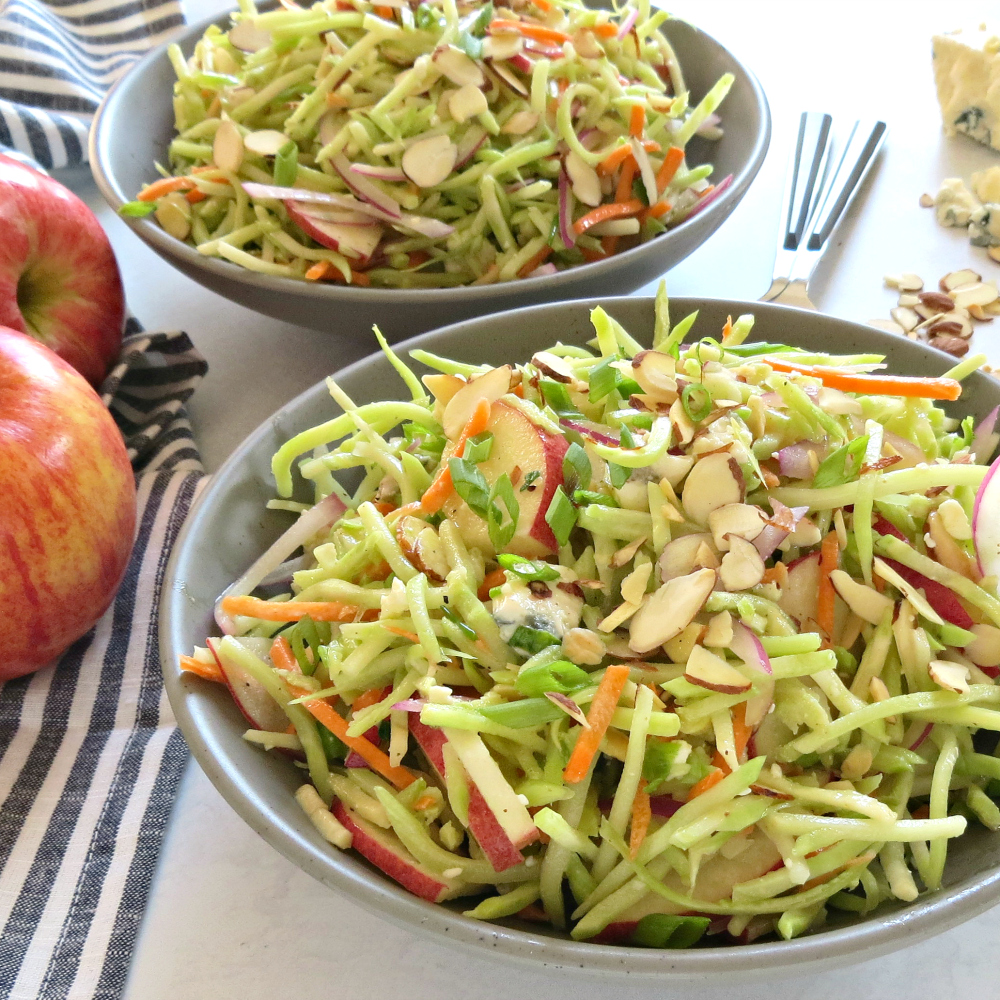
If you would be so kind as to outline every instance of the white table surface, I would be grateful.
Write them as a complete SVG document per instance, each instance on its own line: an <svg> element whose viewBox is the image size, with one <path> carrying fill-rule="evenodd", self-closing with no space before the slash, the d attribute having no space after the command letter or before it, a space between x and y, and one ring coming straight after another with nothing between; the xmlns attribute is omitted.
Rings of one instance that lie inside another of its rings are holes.
<svg viewBox="0 0 1000 1000"><path fill-rule="evenodd" d="M671 9L711 32L758 74L770 101L775 124L769 155L749 194L717 234L667 276L671 293L756 299L769 285L780 193L789 146L801 109L829 111L841 122L861 116L878 116L890 125L886 149L812 285L813 300L824 311L855 320L887 317L895 296L881 286L884 273L916 271L932 286L947 271L970 265L986 277L1000 278L1000 268L957 232L938 229L931 212L917 206L920 194L935 191L941 179L1000 163L1000 155L962 138L946 141L941 133L930 68L930 34L997 14L997 4L810 0L675 0ZM551 1000L588 1000L626 994L626 984L587 984L552 973L532 972L445 948L373 916L304 875L243 824L192 762L186 771L169 827L126 989L128 1000L271 1000L275 998L486 998L543 995ZM98 213L118 253L131 309L150 328L185 328L209 361L210 372L191 403L191 419L208 468L214 470L246 435L278 407L325 375L369 352L370 347L261 317L204 290L160 261L104 206L92 183L80 176L72 184ZM860 966L761 985L679 984L675 987L627 983L628 996L768 997L772 1000L857 996L896 1000L961 996L1000 997L994 950L1000 934L1000 908L926 943ZM1000 362L995 327L980 327L975 345ZM186 0L190 20L227 7L224 0Z"/></svg>

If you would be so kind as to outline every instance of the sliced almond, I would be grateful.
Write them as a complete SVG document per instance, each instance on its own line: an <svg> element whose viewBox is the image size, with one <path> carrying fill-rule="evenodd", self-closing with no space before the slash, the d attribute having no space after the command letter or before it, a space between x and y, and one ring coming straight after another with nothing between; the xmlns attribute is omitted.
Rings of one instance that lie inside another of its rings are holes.
<svg viewBox="0 0 1000 1000"><path fill-rule="evenodd" d="M637 565L621 583L621 595L625 601L637 607L641 604L652 570L652 563L646 562Z"/></svg>
<svg viewBox="0 0 1000 1000"><path fill-rule="evenodd" d="M470 85L477 87L482 87L485 81L482 69L467 55L455 46L448 46L435 52L433 59L438 69L446 78L459 87Z"/></svg>
<svg viewBox="0 0 1000 1000"><path fill-rule="evenodd" d="M882 620L885 614L893 605L891 599L868 586L855 580L845 571L839 569L832 571L830 579L836 591L854 613L864 620L877 626Z"/></svg>
<svg viewBox="0 0 1000 1000"><path fill-rule="evenodd" d="M963 649L968 657L980 667L992 667L1000 665L1000 628L986 624L975 624L969 630L975 635L975 639Z"/></svg>
<svg viewBox="0 0 1000 1000"><path fill-rule="evenodd" d="M161 227L170 235L179 240L185 240L191 231L191 206L182 193L174 191L159 199L154 215Z"/></svg>
<svg viewBox="0 0 1000 1000"><path fill-rule="evenodd" d="M467 383L457 376L449 374L435 373L422 376L422 381L439 403L446 405L457 392Z"/></svg>
<svg viewBox="0 0 1000 1000"><path fill-rule="evenodd" d="M433 187L446 179L453 169L457 159L457 148L447 135L436 135L421 139L409 146L403 155L401 163L403 171L410 180L419 187L425 188Z"/></svg>
<svg viewBox="0 0 1000 1000"><path fill-rule="evenodd" d="M732 535L728 538L730 549L722 556L721 565L718 571L720 580L727 591L735 592L749 589L761 583L765 570L764 561L753 544L737 535Z"/></svg>
<svg viewBox="0 0 1000 1000"><path fill-rule="evenodd" d="M270 129L266 129L248 133L243 139L243 143L246 149L261 156L275 156L281 148L288 144L290 140L283 132Z"/></svg>
<svg viewBox="0 0 1000 1000"><path fill-rule="evenodd" d="M964 285L978 283L982 281L982 277L978 274L970 269L962 269L956 271L950 272L941 278L939 284L939 288L944 292L949 292Z"/></svg>
<svg viewBox="0 0 1000 1000"><path fill-rule="evenodd" d="M978 305L972 305L967 308L972 318L979 322L992 322L993 316L987 313L983 307Z"/></svg>
<svg viewBox="0 0 1000 1000"><path fill-rule="evenodd" d="M697 562L701 547L711 542L711 535L701 533L681 536L669 542L664 546L659 559L660 579L664 582L690 574L697 566L706 564Z"/></svg>
<svg viewBox="0 0 1000 1000"><path fill-rule="evenodd" d="M911 273L906 273L897 275L885 275L884 282L887 287L903 291L918 292L922 290L924 285L923 279L916 275Z"/></svg>
<svg viewBox="0 0 1000 1000"><path fill-rule="evenodd" d="M972 321L964 315L965 309L960 312L955 310L948 313L939 315L926 327L928 335L947 334L969 338L972 333Z"/></svg>
<svg viewBox="0 0 1000 1000"><path fill-rule="evenodd" d="M1000 246L991 246L986 250L989 257L995 261L1000 262Z"/></svg>
<svg viewBox="0 0 1000 1000"><path fill-rule="evenodd" d="M702 646L696 645L692 650L685 666L684 678L691 683L716 692L728 694L739 694L750 690L752 684L742 673L719 656Z"/></svg>
<svg viewBox="0 0 1000 1000"><path fill-rule="evenodd" d="M245 52L256 52L271 45L272 39L271 33L256 26L255 20L242 20L231 29L228 33L229 42L236 48Z"/></svg>
<svg viewBox="0 0 1000 1000"><path fill-rule="evenodd" d="M932 660L929 665L928 669L930 676L941 688L958 693L967 693L969 689L969 669L964 665L948 661Z"/></svg>
<svg viewBox="0 0 1000 1000"><path fill-rule="evenodd" d="M656 351L641 351L632 358L632 377L643 388L644 392L656 400L668 403L674 402L677 397L677 389L675 360L669 355Z"/></svg>
<svg viewBox="0 0 1000 1000"><path fill-rule="evenodd" d="M951 312L954 306L954 303L951 297L946 293L934 291L927 291L925 292L920 292L917 297L920 304L936 312Z"/></svg>
<svg viewBox="0 0 1000 1000"><path fill-rule="evenodd" d="M535 112L527 111L518 111L510 117L502 127L501 132L505 134L518 135L523 135L535 128L539 121L539 117Z"/></svg>
<svg viewBox="0 0 1000 1000"><path fill-rule="evenodd" d="M224 118L216 131L213 142L213 160L216 166L225 171L234 173L238 171L242 163L244 152L243 139L238 129L232 121Z"/></svg>
<svg viewBox="0 0 1000 1000"><path fill-rule="evenodd" d="M894 321L878 318L874 318L868 321L868 325L884 330L887 332L900 335L906 333L903 327ZM757 397L750 397L752 399Z"/></svg>
<svg viewBox="0 0 1000 1000"><path fill-rule="evenodd" d="M395 530L397 540L403 553L418 571L423 572L434 582L443 582L450 571L450 566L445 549L434 529L421 519L413 516L405 516L397 522Z"/></svg>
<svg viewBox="0 0 1000 1000"><path fill-rule="evenodd" d="M892 309L890 313L894 322L900 326L906 333L916 328L920 324L921 317L913 308L900 306Z"/></svg>
<svg viewBox="0 0 1000 1000"><path fill-rule="evenodd" d="M940 504L937 512L947 533L956 540L968 540L972 538L971 526L965 510L961 503L956 499L950 498Z"/></svg>
<svg viewBox="0 0 1000 1000"><path fill-rule="evenodd" d="M533 356L531 362L539 371L545 377L558 382L566 384L574 383L576 379L573 369L565 359L546 351L539 351Z"/></svg>
<svg viewBox="0 0 1000 1000"><path fill-rule="evenodd" d="M573 193L579 201L591 207L595 207L601 204L603 196L600 179L593 167L586 163L576 152L572 150L566 154L565 162L567 173L572 184Z"/></svg>
<svg viewBox="0 0 1000 1000"><path fill-rule="evenodd" d="M708 516L708 524L713 536L716 548L721 552L729 551L730 546L728 536L733 535L751 541L759 535L765 526L759 508L749 504L730 504L712 511Z"/></svg>
<svg viewBox="0 0 1000 1000"><path fill-rule="evenodd" d="M921 207L929 208L934 206L934 197L928 193L925 193L920 196L919 203Z"/></svg>
<svg viewBox="0 0 1000 1000"><path fill-rule="evenodd" d="M621 567L630 562L638 551L647 540L646 536L640 536L640 537L617 551L613 554L610 560L611 567L616 569Z"/></svg>
<svg viewBox="0 0 1000 1000"><path fill-rule="evenodd" d="M904 292L900 294L897 304L902 307L907 307L911 308L920 303L919 293ZM949 304L949 309L952 307Z"/></svg>
<svg viewBox="0 0 1000 1000"><path fill-rule="evenodd" d="M604 51L592 31L585 29L578 30L573 38L573 47L580 56L585 59L595 59L604 56Z"/></svg>
<svg viewBox="0 0 1000 1000"><path fill-rule="evenodd" d="M502 62L495 62L490 65L491 71L514 92L526 97L529 95L529 90L521 80Z"/></svg>
<svg viewBox="0 0 1000 1000"><path fill-rule="evenodd" d="M509 391L512 371L511 366L505 365L490 370L476 377L459 389L445 407L442 422L445 434L450 440L456 440L471 418L480 400L485 398L491 405Z"/></svg>
<svg viewBox="0 0 1000 1000"><path fill-rule="evenodd" d="M996 285L989 282L978 282L957 287L950 292L956 306L968 307L972 305L986 306L997 300L1000 295Z"/></svg>
<svg viewBox="0 0 1000 1000"><path fill-rule="evenodd" d="M732 616L729 611L724 611L712 617L709 622L708 629L703 640L704 645L714 647L728 648L732 642L734 634Z"/></svg>
<svg viewBox="0 0 1000 1000"><path fill-rule="evenodd" d="M631 620L629 646L634 652L645 653L651 651L676 636L691 622L701 609L714 588L716 581L716 571L709 569L701 569L691 574L668 581L652 594L647 596L639 610Z"/></svg>
<svg viewBox="0 0 1000 1000"><path fill-rule="evenodd" d="M685 481L682 496L682 502L688 517L697 524L707 525L709 513L728 504L742 503L745 492L745 482L739 464L727 453L713 453L705 456L697 461Z"/></svg>
<svg viewBox="0 0 1000 1000"><path fill-rule="evenodd" d="M957 357L961 357L968 353L970 348L969 341L961 337L950 334L938 334L930 337L928 341L929 346Z"/></svg>
<svg viewBox="0 0 1000 1000"><path fill-rule="evenodd" d="M720 562L718 556L712 549L707 542L702 542L699 546L695 554L694 567L699 568L707 568L718 569Z"/></svg>
<svg viewBox="0 0 1000 1000"><path fill-rule="evenodd" d="M652 468L656 475L660 477L660 487L662 491L664 482L671 488L671 494L680 484L693 467L694 461L693 456L683 455L673 455L667 454L653 464ZM664 491L668 499L676 499L676 495L669 495Z"/></svg>
<svg viewBox="0 0 1000 1000"><path fill-rule="evenodd" d="M476 115L488 111L488 104L486 96L480 88L472 84L468 84L453 92L448 104L449 112L454 120L461 123Z"/></svg>
<svg viewBox="0 0 1000 1000"><path fill-rule="evenodd" d="M483 57L495 60L507 60L522 51L523 45L523 37L517 34L499 34L486 36L483 40Z"/></svg>

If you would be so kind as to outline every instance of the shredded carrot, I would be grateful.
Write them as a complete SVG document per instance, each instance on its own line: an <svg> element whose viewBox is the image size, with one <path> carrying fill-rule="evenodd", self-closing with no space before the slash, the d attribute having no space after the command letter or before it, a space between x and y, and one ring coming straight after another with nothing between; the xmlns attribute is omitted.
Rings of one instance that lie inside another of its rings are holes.
<svg viewBox="0 0 1000 1000"><path fill-rule="evenodd" d="M653 152L657 153L661 151L661 146L657 141L649 139L644 139L640 143L647 152Z"/></svg>
<svg viewBox="0 0 1000 1000"><path fill-rule="evenodd" d="M639 850L646 836L651 820L651 810L650 797L645 790L646 780L641 777L635 797L633 801L629 842L630 854L633 859L637 856Z"/></svg>
<svg viewBox="0 0 1000 1000"><path fill-rule="evenodd" d="M391 688L387 687L374 687L365 691L359 695L355 699L351 707L354 714L381 701Z"/></svg>
<svg viewBox="0 0 1000 1000"><path fill-rule="evenodd" d="M150 184L136 196L138 201L154 201L174 191L183 190L194 187L194 181L190 176L163 178Z"/></svg>
<svg viewBox="0 0 1000 1000"><path fill-rule="evenodd" d="M713 787L723 780L726 775L722 770L717 768L711 772L692 786L688 793L687 801L690 801Z"/></svg>
<svg viewBox="0 0 1000 1000"><path fill-rule="evenodd" d="M247 596L232 596L222 599L222 609L226 614L248 616L259 620L280 622L297 621L309 615L314 621L354 622L360 609L352 605L339 602L287 602L267 601ZM378 617L378 609L368 609L362 616L362 620L371 620Z"/></svg>
<svg viewBox="0 0 1000 1000"><path fill-rule="evenodd" d="M522 266L517 273L519 277L524 278L530 275L537 267L541 266L552 252L552 247L546 244Z"/></svg>
<svg viewBox="0 0 1000 1000"><path fill-rule="evenodd" d="M684 158L684 149L672 145L667 151L656 178L658 192L662 193L672 180Z"/></svg>
<svg viewBox="0 0 1000 1000"><path fill-rule="evenodd" d="M610 38L617 35L618 29L615 25L609 22L602 22L591 27L589 30L593 32L596 36L604 38Z"/></svg>
<svg viewBox="0 0 1000 1000"><path fill-rule="evenodd" d="M484 601L489 599L489 591L494 588L502 585L506 580L505 571L499 568L487 574L479 588L477 594L480 600Z"/></svg>
<svg viewBox="0 0 1000 1000"><path fill-rule="evenodd" d="M344 283L344 277L340 270L328 260L321 260L313 264L306 272L304 277L308 280L329 280ZM351 269L351 284L366 287L370 286L370 277L365 273Z"/></svg>
<svg viewBox="0 0 1000 1000"><path fill-rule="evenodd" d="M449 468L446 463L425 492L420 503L420 510L425 514L436 513L441 507L452 489L452 482ZM452 457L461 457L464 453L464 448L468 439L482 432L488 424L491 408L489 401L482 397L477 404L472 416L460 435Z"/></svg>
<svg viewBox="0 0 1000 1000"><path fill-rule="evenodd" d="M731 316L727 315L727 319L722 331L722 343L725 344L726 340L731 336L732 330L732 320Z"/></svg>
<svg viewBox="0 0 1000 1000"><path fill-rule="evenodd" d="M380 501L374 503L373 506L384 516L385 516L397 509L395 505L389 502Z"/></svg>
<svg viewBox="0 0 1000 1000"><path fill-rule="evenodd" d="M419 642L419 638L416 633L391 625L383 625L384 630L391 633L407 639L415 644Z"/></svg>
<svg viewBox="0 0 1000 1000"><path fill-rule="evenodd" d="M635 215L642 210L643 205L637 198L628 201L598 206L574 222L574 230L577 235L581 235L588 229L597 223L617 218L622 218Z"/></svg>
<svg viewBox="0 0 1000 1000"><path fill-rule="evenodd" d="M865 394L884 394L908 397L936 399L954 401L960 397L962 389L958 381L945 377L932 378L897 376L849 372L824 366L797 364L769 357L761 358L776 371L802 374L819 379L824 385L844 391Z"/></svg>
<svg viewBox="0 0 1000 1000"><path fill-rule="evenodd" d="M629 135L637 139L641 137L645 128L646 118L645 107L641 104L633 104L631 109L629 123Z"/></svg>
<svg viewBox="0 0 1000 1000"><path fill-rule="evenodd" d="M302 702L302 706L317 720L360 756L374 770L381 774L399 789L405 788L415 780L415 776L405 767L392 765L387 755L366 738L348 736L348 724L326 700L313 698ZM309 690L300 688L286 680L286 684L293 697L302 697L310 694Z"/></svg>
<svg viewBox="0 0 1000 1000"><path fill-rule="evenodd" d="M648 215L654 218L660 218L668 213L672 208L672 204L664 200L660 200L648 209Z"/></svg>
<svg viewBox="0 0 1000 1000"><path fill-rule="evenodd" d="M584 259L588 262L594 262L607 259L608 255L604 250L596 250L589 248L580 248Z"/></svg>
<svg viewBox="0 0 1000 1000"><path fill-rule="evenodd" d="M187 191L185 195L186 200L191 204L197 203L204 200L208 197L205 193L193 187L192 189Z"/></svg>
<svg viewBox="0 0 1000 1000"><path fill-rule="evenodd" d="M606 156L597 166L598 173L605 175L610 175L626 160L630 158L634 158L632 147L627 143L623 143Z"/></svg>
<svg viewBox="0 0 1000 1000"><path fill-rule="evenodd" d="M780 478L768 469L762 467L761 470L763 474L764 484L766 488L774 488L780 486Z"/></svg>
<svg viewBox="0 0 1000 1000"><path fill-rule="evenodd" d="M615 203L624 203L632 199L632 184L636 173L637 167L636 162L634 158L629 158L622 165L616 188L615 199Z"/></svg>
<svg viewBox="0 0 1000 1000"><path fill-rule="evenodd" d="M554 44L559 46L572 41L572 37L566 33L541 25L528 23L517 20L503 19L494 19L489 26L490 33L512 31L540 42Z"/></svg>
<svg viewBox="0 0 1000 1000"><path fill-rule="evenodd" d="M699 200L705 197L709 194L715 189L715 185L709 185L708 187L698 193Z"/></svg>
<svg viewBox="0 0 1000 1000"><path fill-rule="evenodd" d="M385 20L394 20L394 12L392 7L381 5L376 5L374 9L377 16Z"/></svg>
<svg viewBox="0 0 1000 1000"><path fill-rule="evenodd" d="M734 741L737 758L742 758L754 729L746 725L745 718L746 703L741 703L733 707L731 714L734 733ZM712 764L721 771L723 776L732 772L728 762L720 752L716 751L713 757Z"/></svg>
<svg viewBox="0 0 1000 1000"><path fill-rule="evenodd" d="M336 270L332 265L330 261L323 259L315 263L308 268L304 276L306 280L315 281L324 279L330 270Z"/></svg>
<svg viewBox="0 0 1000 1000"><path fill-rule="evenodd" d="M278 669L294 672L301 673L298 662L286 637L278 636L274 640L271 646L270 653L272 661Z"/></svg>
<svg viewBox="0 0 1000 1000"><path fill-rule="evenodd" d="M337 108L346 108L350 106L350 102L348 98L332 92L327 94L325 100L328 107Z"/></svg>
<svg viewBox="0 0 1000 1000"><path fill-rule="evenodd" d="M181 670L193 673L204 679L218 683L225 683L225 677L216 662L206 663L186 655L181 655L179 659Z"/></svg>
<svg viewBox="0 0 1000 1000"><path fill-rule="evenodd" d="M594 757L607 730L621 694L629 675L629 666L622 664L608 666L591 703L587 717L589 728L581 728L575 745L563 774L564 781L572 784L581 781L588 772Z"/></svg>
<svg viewBox="0 0 1000 1000"><path fill-rule="evenodd" d="M839 544L836 531L830 531L821 544L819 590L817 600L817 623L829 639L832 635L834 628L834 616L835 590L831 580L831 574L837 567L839 555Z"/></svg>
<svg viewBox="0 0 1000 1000"><path fill-rule="evenodd" d="M549 12L554 8L550 0L533 0L535 6L544 12Z"/></svg>
<svg viewBox="0 0 1000 1000"><path fill-rule="evenodd" d="M408 255L408 267L415 268L431 260L431 255L424 250L410 252Z"/></svg>
<svg viewBox="0 0 1000 1000"><path fill-rule="evenodd" d="M601 241L602 249L605 256L611 256L616 252L619 240L618 236L609 235L602 237Z"/></svg>

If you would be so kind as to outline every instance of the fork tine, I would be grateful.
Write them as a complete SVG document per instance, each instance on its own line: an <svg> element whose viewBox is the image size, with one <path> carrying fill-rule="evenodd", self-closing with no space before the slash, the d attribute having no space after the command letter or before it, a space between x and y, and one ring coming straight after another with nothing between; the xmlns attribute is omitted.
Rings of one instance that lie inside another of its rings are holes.
<svg viewBox="0 0 1000 1000"><path fill-rule="evenodd" d="M822 180L829 152L829 139L832 123L832 115L815 112L802 112L795 151L789 166L789 174L786 183L784 212L785 230L782 246L787 250L797 250L812 212L814 197L817 190L817 180Z"/></svg>

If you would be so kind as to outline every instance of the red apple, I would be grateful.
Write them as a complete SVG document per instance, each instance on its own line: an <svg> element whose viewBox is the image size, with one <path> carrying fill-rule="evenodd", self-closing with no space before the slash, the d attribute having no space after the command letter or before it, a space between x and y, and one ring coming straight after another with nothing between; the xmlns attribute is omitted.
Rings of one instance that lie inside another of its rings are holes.
<svg viewBox="0 0 1000 1000"><path fill-rule="evenodd" d="M49 663L89 629L109 606L125 571L133 543L136 509L133 473L120 432L93 389L68 363L28 336L0 326L0 522L0 606L3 610L0 632L0 680L27 674Z"/></svg>
<svg viewBox="0 0 1000 1000"><path fill-rule="evenodd" d="M57 181L0 154L0 324L31 335L58 354L95 386L103 380L117 355L122 338L125 308L121 279L109 240L89 207Z"/></svg>
<svg viewBox="0 0 1000 1000"><path fill-rule="evenodd" d="M787 581L781 589L781 595L778 603L782 610L793 617L803 629L810 629L815 627L820 576L820 552L811 552L789 564Z"/></svg>
<svg viewBox="0 0 1000 1000"><path fill-rule="evenodd" d="M495 402L486 429L495 436L490 457L477 466L490 486L504 473L513 478L515 468L521 471L514 488L519 506L518 526L506 550L531 559L557 552L558 544L545 518L549 504L557 488L564 483L563 462L569 444L562 435L549 433L532 422L524 413L502 402ZM453 493L444 506L445 514L457 524L467 542L488 554L493 553L486 522Z"/></svg>
<svg viewBox="0 0 1000 1000"><path fill-rule="evenodd" d="M413 857L394 833L380 828L369 822L336 799L332 808L333 815L352 835L352 847L372 864L412 893L420 898L437 903L470 891L467 885L447 879L423 866Z"/></svg>
<svg viewBox="0 0 1000 1000"><path fill-rule="evenodd" d="M522 863L524 859L516 845L511 841L474 783L470 783L469 818L469 829L495 870L500 872ZM443 749L447 739L440 729L425 725L412 713L409 717L410 731L440 780L444 782L445 768Z"/></svg>
<svg viewBox="0 0 1000 1000"><path fill-rule="evenodd" d="M212 636L206 641L223 675L234 701L252 728L269 732L283 732L288 724L287 715L259 681L245 670L220 647L221 640ZM266 648L253 648L255 637L244 637L236 641L250 648L253 653L263 659L270 661ZM263 644L270 645L270 640L264 639Z"/></svg>

